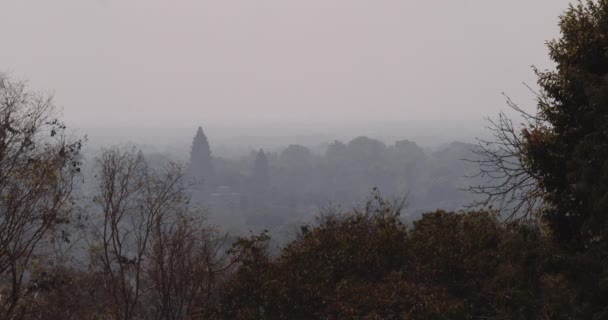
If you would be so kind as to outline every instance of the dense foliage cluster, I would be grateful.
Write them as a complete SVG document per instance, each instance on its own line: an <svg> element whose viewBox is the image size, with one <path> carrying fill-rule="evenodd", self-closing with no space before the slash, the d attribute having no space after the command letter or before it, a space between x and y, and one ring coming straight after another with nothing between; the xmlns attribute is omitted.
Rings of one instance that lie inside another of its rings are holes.
<svg viewBox="0 0 608 320"><path fill-rule="evenodd" d="M600 320L606 300L601 296L606 293L599 281L604 270L595 254L568 256L551 242L537 225L502 225L493 212L477 211L462 213L439 211L427 213L410 228L402 224L397 212L376 195L364 210L345 213L332 213L321 217L316 227L303 227L295 239L275 256L269 254L266 236L256 236L236 242L234 250L241 264L235 275L223 289L217 316L223 319L591 319L594 315Z"/></svg>
<svg viewBox="0 0 608 320"><path fill-rule="evenodd" d="M545 199L548 205L543 214L562 242L578 242L578 247L604 238L607 226L606 212L608 208L608 115L606 107L608 103L608 79L605 75L608 71L608 1L589 1L572 6L561 18L560 24L562 37L548 43L550 58L558 65L555 71L537 71L541 92L538 102L537 125L523 132L525 140L524 158L545 192Z"/></svg>

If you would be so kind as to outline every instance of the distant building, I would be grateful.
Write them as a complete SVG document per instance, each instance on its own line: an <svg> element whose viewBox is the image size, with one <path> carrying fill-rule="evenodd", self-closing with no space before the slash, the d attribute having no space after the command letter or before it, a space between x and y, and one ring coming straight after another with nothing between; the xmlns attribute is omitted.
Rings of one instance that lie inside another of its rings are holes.
<svg viewBox="0 0 608 320"><path fill-rule="evenodd" d="M215 177L214 169L212 163L211 151L208 140L201 127L199 127L193 140L190 155L190 175L195 179L196 183L200 184L199 187L194 190L193 199L199 201L205 198L213 189Z"/></svg>

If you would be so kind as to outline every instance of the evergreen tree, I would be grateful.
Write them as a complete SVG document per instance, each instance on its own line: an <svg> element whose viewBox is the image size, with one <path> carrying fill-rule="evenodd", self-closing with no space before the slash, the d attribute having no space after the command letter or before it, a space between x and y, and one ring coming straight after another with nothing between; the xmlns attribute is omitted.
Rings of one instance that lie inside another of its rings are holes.
<svg viewBox="0 0 608 320"><path fill-rule="evenodd" d="M585 245L605 238L608 224L608 77L608 0L582 2L572 6L560 17L561 38L548 43L550 57L556 64L555 71L537 71L541 90L536 118L541 125L523 131L525 161L539 181L546 194L545 199L548 206L542 214L562 243L574 243Z"/></svg>
<svg viewBox="0 0 608 320"><path fill-rule="evenodd" d="M191 173L194 178L199 182L203 182L206 186L210 186L213 182L214 176L214 172L211 157L211 150L206 136L203 131L202 127L199 127L193 140L190 157Z"/></svg>

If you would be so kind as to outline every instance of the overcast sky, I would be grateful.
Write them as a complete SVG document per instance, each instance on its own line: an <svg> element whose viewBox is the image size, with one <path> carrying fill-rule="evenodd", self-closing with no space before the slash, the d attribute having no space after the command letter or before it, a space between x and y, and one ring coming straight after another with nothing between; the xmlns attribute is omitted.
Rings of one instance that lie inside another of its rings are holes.
<svg viewBox="0 0 608 320"><path fill-rule="evenodd" d="M503 91L529 106L534 103L521 82L536 82L530 66L550 67L544 42L558 35L558 15L566 9L568 0L235 0L0 0L0 69L19 79L27 79L33 87L53 92L69 123L81 128L133 126L151 128L185 128L194 135L194 126L250 128L281 124L302 131L326 130L337 125L365 127L365 123L386 123L425 126L432 122L450 127L467 126L504 108Z"/></svg>

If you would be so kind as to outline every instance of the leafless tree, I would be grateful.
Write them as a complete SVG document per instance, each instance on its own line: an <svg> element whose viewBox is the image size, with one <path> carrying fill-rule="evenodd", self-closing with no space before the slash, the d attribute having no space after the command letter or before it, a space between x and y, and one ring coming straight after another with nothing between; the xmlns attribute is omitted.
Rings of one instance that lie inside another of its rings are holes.
<svg viewBox="0 0 608 320"><path fill-rule="evenodd" d="M162 226L159 220L151 249L148 256L149 262L147 274L151 289L151 299L150 303L153 307L155 319L169 320L188 319L196 316L200 317L209 311L215 297L215 290L230 267L223 252L226 238L217 237L217 232L212 228L206 226L203 220L186 212L186 214L178 216L176 220L167 221Z"/></svg>
<svg viewBox="0 0 608 320"><path fill-rule="evenodd" d="M544 205L543 199L544 195L543 189L539 185L538 180L526 160L526 141L531 134L544 126L545 122L537 116L528 113L506 96L508 106L521 116L522 122L517 124L502 111L496 119L488 118L489 124L488 128L493 136L488 139L478 139L478 147L472 151L477 155L477 159L466 159L478 164L479 171L472 177L478 177L483 183L467 188L471 192L479 196L478 200L471 204L471 207L491 207L501 213L507 221L527 219L533 219ZM537 94L538 99L544 98Z"/></svg>
<svg viewBox="0 0 608 320"><path fill-rule="evenodd" d="M104 151L98 161L99 192L94 201L101 212L99 219L93 219L92 266L103 278L108 310L112 319L156 318L161 319L184 319L203 308L210 299L217 278L225 268L220 252L223 243L217 239L212 228L206 227L200 213L189 208L189 185L185 180L182 167L173 163L158 172L149 168L142 154L133 150L125 152L115 148Z"/></svg>
<svg viewBox="0 0 608 320"><path fill-rule="evenodd" d="M23 82L15 82L0 74L0 312L3 318L16 319L25 317L28 310L24 301L27 293L26 286L32 262L42 255L45 242L58 225L69 222L72 191L75 179L79 172L81 141L71 139L66 133L66 127L56 119L57 113L51 97L30 91Z"/></svg>
<svg viewBox="0 0 608 320"><path fill-rule="evenodd" d="M103 289L107 294L108 310L113 319L130 319L134 318L139 299L142 292L141 284L143 259L155 221L160 215L164 214L162 204L154 203L161 195L153 194L153 186L149 185L149 176L143 155L137 153L133 150L125 152L115 148L104 151L98 160L98 170L97 177L99 185L98 193L94 200L101 211L101 224L92 226L96 243L92 248L92 263L95 270L100 273L104 281ZM97 219L93 219L93 224L97 223Z"/></svg>

